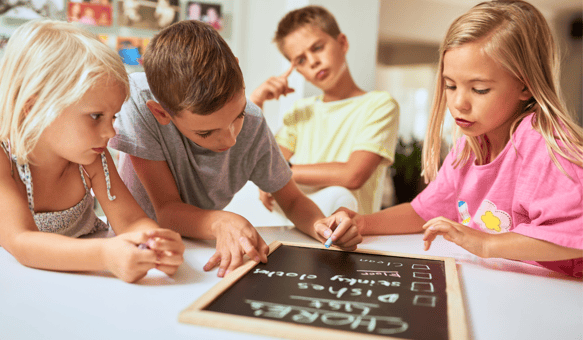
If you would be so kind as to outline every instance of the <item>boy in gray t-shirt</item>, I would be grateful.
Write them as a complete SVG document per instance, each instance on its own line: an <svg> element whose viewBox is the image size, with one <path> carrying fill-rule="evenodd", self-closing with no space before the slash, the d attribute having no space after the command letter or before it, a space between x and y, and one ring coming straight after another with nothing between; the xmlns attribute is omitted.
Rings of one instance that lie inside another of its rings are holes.
<svg viewBox="0 0 583 340"><path fill-rule="evenodd" d="M278 147L259 109L245 98L243 77L237 61L228 46L215 29L199 21L182 21L165 28L150 41L143 58L144 73L131 75L131 97L124 105L115 124L118 134L109 145L127 154L121 159L120 170L122 178L145 211L163 227L172 229L184 236L202 239L216 239L216 252L204 267L205 271L219 266L218 276L222 276L241 265L245 254L257 261L266 262L269 248L253 226L243 216L220 210L229 203L235 193L250 179L263 190L272 194L287 216L298 229L322 242L331 234L331 230L321 224L315 229L315 222L325 217L318 207L298 189L291 177L291 172ZM346 249L354 249L362 239L354 226L342 224L338 227L350 230L336 244Z"/></svg>

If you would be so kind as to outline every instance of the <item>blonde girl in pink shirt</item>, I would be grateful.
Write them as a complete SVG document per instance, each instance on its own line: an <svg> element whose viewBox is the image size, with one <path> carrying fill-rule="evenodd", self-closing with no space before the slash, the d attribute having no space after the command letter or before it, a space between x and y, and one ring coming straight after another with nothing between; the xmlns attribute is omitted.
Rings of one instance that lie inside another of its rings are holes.
<svg viewBox="0 0 583 340"><path fill-rule="evenodd" d="M440 48L439 75L423 152L424 177L431 184L411 202L389 208L377 213L363 216L344 208L320 222L320 228L331 226L333 242L356 234L394 234L424 232L424 244L426 251L438 235L481 257L495 257L525 261L573 276L583 276L583 131L570 117L561 98L559 85L559 58L548 24L537 9L525 1L488 1L477 5L452 23ZM439 170L442 130L447 107L455 121L457 141Z"/></svg>

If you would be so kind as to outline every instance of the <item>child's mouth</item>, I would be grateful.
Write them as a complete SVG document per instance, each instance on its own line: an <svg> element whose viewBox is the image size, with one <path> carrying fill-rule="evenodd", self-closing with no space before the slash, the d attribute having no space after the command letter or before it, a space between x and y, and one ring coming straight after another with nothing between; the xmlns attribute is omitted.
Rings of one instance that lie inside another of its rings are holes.
<svg viewBox="0 0 583 340"><path fill-rule="evenodd" d="M471 127L474 123L475 122L470 122L463 119L457 118L456 117L455 121L457 125L463 128L467 128Z"/></svg>
<svg viewBox="0 0 583 340"><path fill-rule="evenodd" d="M325 70L323 70L319 72L316 75L316 79L319 80L323 80L328 74L329 73Z"/></svg>

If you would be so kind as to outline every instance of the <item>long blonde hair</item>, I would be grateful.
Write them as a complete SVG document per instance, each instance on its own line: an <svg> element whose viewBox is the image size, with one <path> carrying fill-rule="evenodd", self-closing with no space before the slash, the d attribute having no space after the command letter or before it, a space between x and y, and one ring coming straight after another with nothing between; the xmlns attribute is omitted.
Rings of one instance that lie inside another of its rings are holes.
<svg viewBox="0 0 583 340"><path fill-rule="evenodd" d="M43 130L53 122L65 108L77 102L96 82L101 76L106 75L124 85L126 92L126 99L129 94L129 84L128 77L120 57L109 47L100 41L97 37L70 23L48 20L30 21L19 27L10 38L0 65L0 142L9 142L12 154L16 156L18 164L29 163L28 157L36 145Z"/></svg>
<svg viewBox="0 0 583 340"><path fill-rule="evenodd" d="M446 108L445 83L442 75L444 54L449 50L485 38L484 52L522 82L532 94L532 98L523 105L510 128L510 138L521 120L533 111L536 115L532 121L533 128L545 138L550 156L559 169L564 172L557 159L555 153L576 164L583 167L583 130L572 120L565 107L561 94L559 78L559 54L548 25L541 13L529 3L519 0L496 0L480 3L452 23L440 48L439 67L436 86L423 153L424 178L426 182L435 179L439 167L444 119ZM483 164L488 156L487 142L483 136L474 137L466 136L467 143L458 154L453 167L464 166L474 153L477 164ZM454 131L454 141L461 136L461 132L457 127Z"/></svg>

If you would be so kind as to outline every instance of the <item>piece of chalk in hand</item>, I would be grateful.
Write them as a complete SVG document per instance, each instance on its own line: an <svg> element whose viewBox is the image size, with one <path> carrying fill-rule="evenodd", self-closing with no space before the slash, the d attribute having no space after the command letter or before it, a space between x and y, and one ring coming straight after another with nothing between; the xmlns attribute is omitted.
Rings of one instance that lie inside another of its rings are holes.
<svg viewBox="0 0 583 340"><path fill-rule="evenodd" d="M325 247L328 248L331 246L332 242L332 238L331 235L325 243Z"/></svg>
<svg viewBox="0 0 583 340"><path fill-rule="evenodd" d="M140 243L138 246L139 249L150 249L150 247L145 243Z"/></svg>
<svg viewBox="0 0 583 340"><path fill-rule="evenodd" d="M328 248L331 246L333 241L332 242L332 237L331 235L325 243L325 247ZM342 222L342 218L339 219L339 221L338 225L339 224Z"/></svg>

